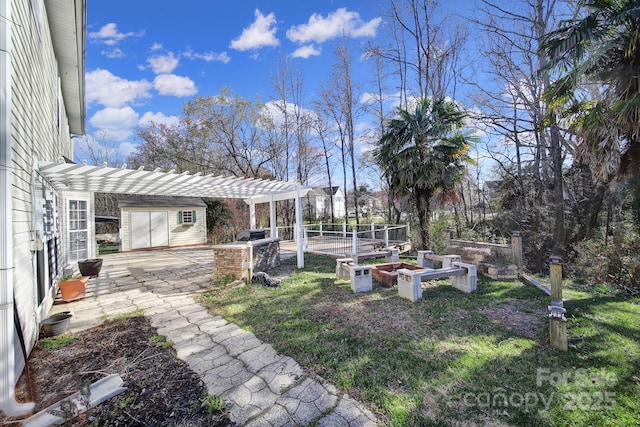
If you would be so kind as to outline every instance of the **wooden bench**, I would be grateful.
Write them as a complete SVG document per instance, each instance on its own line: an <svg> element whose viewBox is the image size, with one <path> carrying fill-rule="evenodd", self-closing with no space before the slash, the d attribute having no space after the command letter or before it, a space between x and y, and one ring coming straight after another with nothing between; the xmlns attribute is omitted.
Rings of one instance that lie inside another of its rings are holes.
<svg viewBox="0 0 640 427"><path fill-rule="evenodd" d="M475 292L477 285L477 269L475 265L454 261L450 267L438 269L422 270L416 270L402 269L398 270L398 293L401 298L410 299L413 303L422 297L422 281L432 280L450 277L452 286L466 293Z"/></svg>
<svg viewBox="0 0 640 427"><path fill-rule="evenodd" d="M441 263L441 268L450 268L454 262L461 262L462 260L460 255L438 255L431 251L425 250L417 251L418 255L417 260L417 265L423 267L431 268L435 268L435 262Z"/></svg>
<svg viewBox="0 0 640 427"><path fill-rule="evenodd" d="M356 265L360 259L373 258L379 258L384 256L387 263L392 263L399 262L399 248L387 248L383 249L369 252L359 253L348 253L349 256L353 261Z"/></svg>
<svg viewBox="0 0 640 427"><path fill-rule="evenodd" d="M372 275L371 266L363 266L355 264L353 258L341 258L336 260L336 277L339 279L350 280L352 289L354 293L372 291Z"/></svg>

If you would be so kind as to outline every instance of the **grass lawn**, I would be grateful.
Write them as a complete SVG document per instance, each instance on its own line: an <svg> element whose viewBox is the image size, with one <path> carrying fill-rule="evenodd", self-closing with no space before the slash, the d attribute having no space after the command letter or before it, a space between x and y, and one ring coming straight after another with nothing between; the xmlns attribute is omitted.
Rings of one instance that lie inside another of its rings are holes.
<svg viewBox="0 0 640 427"><path fill-rule="evenodd" d="M363 294L353 294L348 282L335 279L335 260L306 255L304 270L294 270L279 289L249 286L214 288L201 299L214 312L250 331L280 352L292 357L308 371L325 378L369 407L388 425L541 425L640 425L640 300L622 296L607 288L581 289L565 288L570 347L568 354L548 348L547 294L517 282L502 282L479 278L478 292L465 294L449 286L447 280L424 283L423 297L417 304L398 298L396 288L388 289L374 283L374 291ZM280 268L292 269L295 259Z"/></svg>

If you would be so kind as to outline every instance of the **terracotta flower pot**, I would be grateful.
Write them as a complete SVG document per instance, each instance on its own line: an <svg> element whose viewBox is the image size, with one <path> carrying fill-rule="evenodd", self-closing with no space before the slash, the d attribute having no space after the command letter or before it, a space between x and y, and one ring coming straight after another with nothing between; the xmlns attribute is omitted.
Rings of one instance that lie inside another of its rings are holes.
<svg viewBox="0 0 640 427"><path fill-rule="evenodd" d="M61 294L62 300L66 302L71 302L83 298L85 294L87 281L89 280L89 276L82 276L82 277L61 281L58 284Z"/></svg>
<svg viewBox="0 0 640 427"><path fill-rule="evenodd" d="M80 272L82 276L98 277L103 263L103 259L99 258L97 259L89 259L78 261L78 265Z"/></svg>

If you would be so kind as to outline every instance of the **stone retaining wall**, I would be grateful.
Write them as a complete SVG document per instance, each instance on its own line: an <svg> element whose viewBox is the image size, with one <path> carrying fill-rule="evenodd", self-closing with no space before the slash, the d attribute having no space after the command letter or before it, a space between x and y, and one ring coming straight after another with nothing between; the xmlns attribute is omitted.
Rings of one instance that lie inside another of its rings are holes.
<svg viewBox="0 0 640 427"><path fill-rule="evenodd" d="M514 259L512 246L498 244L450 239L449 244L446 249L446 254L451 255L460 255L464 262L476 265L478 268L478 272L493 279L500 279L504 280L517 278L517 267L513 262Z"/></svg>

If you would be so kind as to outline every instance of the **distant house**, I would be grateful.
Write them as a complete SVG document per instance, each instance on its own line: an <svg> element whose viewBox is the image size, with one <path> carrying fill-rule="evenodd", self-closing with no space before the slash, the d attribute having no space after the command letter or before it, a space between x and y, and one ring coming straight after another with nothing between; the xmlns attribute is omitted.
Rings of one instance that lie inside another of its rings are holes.
<svg viewBox="0 0 640 427"><path fill-rule="evenodd" d="M364 216L368 217L381 214L383 211L383 206L380 198L373 194L364 193L359 195L358 199L358 203L360 207L360 213Z"/></svg>
<svg viewBox="0 0 640 427"><path fill-rule="evenodd" d="M207 244L206 205L201 198L189 197L141 196L118 196L118 206L121 211L120 222L121 226L120 233L122 251L162 247L170 247Z"/></svg>
<svg viewBox="0 0 640 427"><path fill-rule="evenodd" d="M333 200L333 213L335 218L344 218L346 213L345 202L345 196L343 190L337 185L332 187L317 187L312 189L305 198L304 204L303 208L306 216L310 219L324 219L331 218L331 203Z"/></svg>

